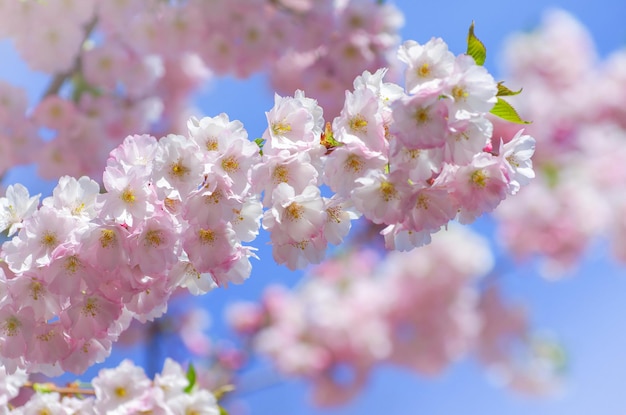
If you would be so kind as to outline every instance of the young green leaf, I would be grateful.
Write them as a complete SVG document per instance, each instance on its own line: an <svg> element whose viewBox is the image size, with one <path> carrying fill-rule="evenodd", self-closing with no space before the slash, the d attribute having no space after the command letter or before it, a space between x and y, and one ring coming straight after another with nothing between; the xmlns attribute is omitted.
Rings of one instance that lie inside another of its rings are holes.
<svg viewBox="0 0 626 415"><path fill-rule="evenodd" d="M494 106L490 112L495 115L507 121L519 124L530 124L529 121L522 120L517 112L511 104L501 98L497 98L497 102Z"/></svg>
<svg viewBox="0 0 626 415"><path fill-rule="evenodd" d="M229 415L225 408L220 405L219 407L218 405L219 409L219 415Z"/></svg>
<svg viewBox="0 0 626 415"><path fill-rule="evenodd" d="M184 390L185 393L190 394L196 382L196 373L195 368L192 363L190 363L187 372L186 376L188 381L189 381L189 384Z"/></svg>
<svg viewBox="0 0 626 415"><path fill-rule="evenodd" d="M486 48L482 42L475 36L474 29L474 22L472 22L469 31L467 38L467 54L473 57L477 65L482 66L486 59Z"/></svg>
<svg viewBox="0 0 626 415"><path fill-rule="evenodd" d="M549 188L554 188L558 185L559 181L559 170L558 166L552 163L547 163L542 166L542 172L545 179Z"/></svg>
<svg viewBox="0 0 626 415"><path fill-rule="evenodd" d="M32 385L32 389L36 392L41 393L51 393L53 392L55 388L54 387L55 385L51 383L35 383Z"/></svg>
<svg viewBox="0 0 626 415"><path fill-rule="evenodd" d="M266 140L262 139L264 138L256 138L254 141L257 145L259 148L259 153L262 157L263 153L263 147L265 143Z"/></svg>
<svg viewBox="0 0 626 415"><path fill-rule="evenodd" d="M320 139L320 143L325 146L327 150L331 150L335 148L343 145L344 144L334 139L334 132L333 134L331 123L327 122L325 126L325 130L322 133Z"/></svg>
<svg viewBox="0 0 626 415"><path fill-rule="evenodd" d="M498 92L497 92L496 96L514 96L519 94L523 91L521 87L518 91L514 91L505 86L504 85L504 81L500 81L497 85Z"/></svg>

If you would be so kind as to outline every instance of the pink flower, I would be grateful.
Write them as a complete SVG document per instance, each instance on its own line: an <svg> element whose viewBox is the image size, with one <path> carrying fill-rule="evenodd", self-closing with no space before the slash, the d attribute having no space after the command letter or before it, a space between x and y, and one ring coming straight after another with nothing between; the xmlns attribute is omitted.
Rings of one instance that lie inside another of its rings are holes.
<svg viewBox="0 0 626 415"><path fill-rule="evenodd" d="M307 240L321 231L325 220L324 214L323 203L319 188L315 186L307 186L301 194L296 194L294 189L286 183L280 183L274 191L272 197L274 204L272 208L266 212L263 218L263 227L273 233L273 239L277 240L288 241L288 240L297 241Z"/></svg>
<svg viewBox="0 0 626 415"><path fill-rule="evenodd" d="M444 99L440 99L438 93L423 96L419 95L408 97L395 101L392 105L394 121L390 128L391 132L405 146L410 149L422 149L442 147L445 143L448 132L448 107Z"/></svg>
<svg viewBox="0 0 626 415"><path fill-rule="evenodd" d="M101 369L97 377L92 380L92 384L94 388L96 397L96 407L98 411L104 413L136 399L146 392L151 387L151 383L141 368L136 366L128 360L124 360L118 367L111 369Z"/></svg>
<svg viewBox="0 0 626 415"><path fill-rule="evenodd" d="M324 122L322 115L322 109L314 99L304 97L304 92L297 90L293 97L282 97L276 94L274 107L266 114L269 126L262 137L266 140L263 153L274 154L281 150L286 149L292 152L307 150L320 145L320 138Z"/></svg>
<svg viewBox="0 0 626 415"><path fill-rule="evenodd" d="M53 195L43 200L42 204L58 210L58 211L63 212L67 215L71 215L86 221L96 218L96 198L100 191L100 187L97 182L85 176L76 179L68 176L64 176L59 179L57 186L53 189Z"/></svg>
<svg viewBox="0 0 626 415"><path fill-rule="evenodd" d="M379 171L372 171L366 176L356 180L356 187L352 192L351 199L358 210L362 212L364 216L375 223L390 223L399 222L403 216L403 211L402 207L407 193L408 187L402 180L402 176L396 173L389 175Z"/></svg>
<svg viewBox="0 0 626 415"><path fill-rule="evenodd" d="M219 154L223 154L234 141L245 140L247 141L248 135L241 122L237 120L230 121L227 114L222 113L213 118L205 117L199 120L193 116L187 123L190 137L197 145L200 149L212 159L217 158Z"/></svg>
<svg viewBox="0 0 626 415"><path fill-rule="evenodd" d="M39 362L38 371L50 376L57 376L62 374L63 370L57 363L69 355L70 349L65 331L60 321L52 323L40 323L34 329L33 338L29 345L28 352L25 357L32 362Z"/></svg>
<svg viewBox="0 0 626 415"><path fill-rule="evenodd" d="M64 99L56 95L51 95L42 99L34 110L33 117L34 121L40 126L57 130L60 130L70 128L74 122L75 124L78 112L73 102Z"/></svg>
<svg viewBox="0 0 626 415"><path fill-rule="evenodd" d="M155 199L154 190L146 184L147 178L141 170L133 168L129 171L124 171L114 167L107 167L103 176L103 181L107 192L99 195L98 202L101 203L101 217L112 218L121 224L125 224L132 227L136 220L140 221L154 212L154 207L153 203Z"/></svg>
<svg viewBox="0 0 626 415"><path fill-rule="evenodd" d="M132 266L138 265L144 274L152 276L162 275L168 271L177 261L180 249L179 234L172 219L168 213L160 213L140 223L131 237L129 242L131 257L130 264Z"/></svg>
<svg viewBox="0 0 626 415"><path fill-rule="evenodd" d="M54 209L44 206L30 217L17 236L2 245L2 256L14 272L22 272L32 267L49 265L53 250L63 243L75 243L83 229L75 218L61 215Z"/></svg>
<svg viewBox="0 0 626 415"><path fill-rule="evenodd" d="M225 222L222 222L210 227L190 226L183 233L183 248L188 255L190 261L197 272L202 273L211 272L212 268L217 266L232 255L232 251L238 243L234 232L231 225Z"/></svg>
<svg viewBox="0 0 626 415"><path fill-rule="evenodd" d="M181 200L185 198L191 191L196 190L198 186L203 180L204 167L196 144L185 136L171 134L159 140L157 150L155 156L154 166L151 177L156 186L157 192L161 199L168 198Z"/></svg>
<svg viewBox="0 0 626 415"><path fill-rule="evenodd" d="M112 271L129 264L129 255L130 251L129 242L129 238L130 234L126 228L117 224L109 222L101 223L97 222L90 225L88 229L83 234L81 242L81 255L91 266L96 267L105 271Z"/></svg>
<svg viewBox="0 0 626 415"><path fill-rule="evenodd" d="M474 158L471 164L454 169L445 170L439 178L450 186L452 195L457 199L460 205L459 222L466 224L471 222L482 213L491 211L507 196L508 182L499 159L487 153L482 153Z"/></svg>
<svg viewBox="0 0 626 415"><path fill-rule="evenodd" d="M520 130L513 138L512 140L505 144L500 143L499 157L503 159L509 179L509 193L512 195L516 194L522 186L527 185L535 176L532 166L532 162L531 158L535 150L535 139L528 135L522 135L524 130Z"/></svg>
<svg viewBox="0 0 626 415"><path fill-rule="evenodd" d="M271 206L273 202L272 197L274 191L279 184L285 183L292 187L298 193L302 192L308 185L317 185L319 181L319 174L313 163L310 152L296 152L292 154L287 150L283 150L272 155L264 155L263 161L255 166L252 172L252 177L253 189L258 192L264 192L263 204L267 207Z"/></svg>
<svg viewBox="0 0 626 415"><path fill-rule="evenodd" d="M61 317L61 322L70 335L75 338L88 340L93 338L102 337L106 337L109 329L117 319L121 316L122 310L122 304L111 300L96 292L97 293L85 294L79 298L74 298L72 304Z"/></svg>
<svg viewBox="0 0 626 415"><path fill-rule="evenodd" d="M25 355L28 349L35 324L35 319L33 309L29 307L17 309L15 305L6 303L0 307L0 332L3 336L0 336L0 352L2 356L11 359L19 358Z"/></svg>
<svg viewBox="0 0 626 415"><path fill-rule="evenodd" d="M365 88L357 89L352 93L346 90L346 95L344 107L339 117L335 118L333 122L333 130L336 139L344 143L347 143L356 139L363 142L372 151L385 153L388 146L384 122L380 109L379 97L371 89Z"/></svg>
<svg viewBox="0 0 626 415"><path fill-rule="evenodd" d="M340 245L348 233L351 227L351 221L359 218L361 214L356 210L351 202L335 195L330 199L324 199L326 222L323 229L323 237L330 243L336 245Z"/></svg>
<svg viewBox="0 0 626 415"><path fill-rule="evenodd" d="M324 168L324 182L330 186L333 191L347 198L355 187L355 183L357 179L367 176L369 171L379 171L383 169L388 162L387 158L381 153L372 151L362 143L355 142L351 142L343 146L336 148L327 158Z"/></svg>
<svg viewBox="0 0 626 415"><path fill-rule="evenodd" d="M494 79L483 66L478 66L475 62L473 57L464 54L456 57L454 71L446 81L445 85L444 92L450 99L445 101L449 104L450 114L460 118L466 118L460 115L464 112L474 114L487 113L492 109L496 102L497 85Z"/></svg>
<svg viewBox="0 0 626 415"><path fill-rule="evenodd" d="M14 185L9 185L6 191L6 197L0 198L0 228L4 230L8 229L8 236L12 235L23 227L23 220L31 216L36 211L39 201L40 195L30 197L28 189L19 183Z"/></svg>
<svg viewBox="0 0 626 415"><path fill-rule="evenodd" d="M448 49L447 44L440 38L433 38L425 44L421 45L414 41L405 41L398 50L398 58L409 66L405 69L406 88L409 93L419 95L424 93L429 94L433 92L438 92L442 86L443 80L452 74L455 57Z"/></svg>
<svg viewBox="0 0 626 415"><path fill-rule="evenodd" d="M200 389L190 394L181 394L171 399L168 403L173 413L182 415L191 413L201 415L219 415L220 411L215 396L210 392L204 389Z"/></svg>

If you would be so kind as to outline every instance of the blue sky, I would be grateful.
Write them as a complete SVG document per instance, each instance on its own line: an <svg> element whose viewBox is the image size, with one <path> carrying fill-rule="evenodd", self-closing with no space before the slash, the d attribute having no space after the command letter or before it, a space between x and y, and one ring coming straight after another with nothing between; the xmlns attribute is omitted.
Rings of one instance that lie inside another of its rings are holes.
<svg viewBox="0 0 626 415"><path fill-rule="evenodd" d="M550 282L541 279L530 264L515 269L506 275L504 283L509 297L527 304L534 327L550 330L566 347L569 358L567 375L562 393L549 399L528 399L494 386L488 379L482 367L472 360L461 361L436 379L424 378L400 368L382 367L376 371L367 390L357 399L346 406L328 411L320 411L307 407L307 385L302 382L292 382L266 389L245 398L251 414L325 414L342 415L383 413L397 415L453 415L460 414L555 415L626 414L626 396L624 385L626 377L626 289L625 268L604 257L605 247L600 245L593 248L583 260L580 270L564 281ZM498 79L502 79L499 61L504 39L513 32L530 30L540 22L543 11L551 7L564 9L570 12L586 26L595 40L599 55L604 58L612 51L626 46L626 1L592 1L472 1L421 2L407 0L393 2L405 13L406 23L401 35L406 39L413 39L423 43L432 37L442 37L456 54L465 51L466 34L471 21L475 21L477 35L488 48L487 67ZM259 136L265 127L263 112L272 107L272 94L263 85L263 76L259 76L243 84L231 80L210 87L197 102L206 115L224 112L243 121L251 135ZM214 293L209 300L220 304L228 297L255 295L253 291L266 280L279 280L292 285L297 277L266 262L257 267L251 281L241 288L235 287L227 293ZM253 102L264 110L252 112L244 102ZM490 230L489 222L483 219L481 229Z"/></svg>
<svg viewBox="0 0 626 415"><path fill-rule="evenodd" d="M543 281L529 264L507 275L505 282L509 296L527 304L535 326L553 330L566 347L571 360L563 394L548 400L527 400L492 385L481 368L471 360L459 362L437 379L424 378L398 368L380 367L367 390L350 405L330 411L318 411L307 406L307 386L302 382L288 382L245 397L251 414L328 414L339 415L384 413L395 415L454 415L458 414L555 415L626 414L626 301L625 268L603 257L604 248L600 245L594 248L584 260L580 271L566 280L554 283ZM421 2L406 0L394 2L405 13L406 23L402 33L404 38L424 42L434 36L445 38L454 53L464 52L467 29L472 20L476 22L476 33L488 48L487 67L500 79L498 60L504 38L513 31L530 29L540 21L542 11L549 7L559 7L570 11L590 30L601 56L626 45L626 2L602 0L588 1L471 1ZM210 116L223 112L243 121L252 137L260 136L265 128L265 112L273 106L273 97L262 74L244 82L224 79L205 88L196 100L200 112ZM270 281L280 281L293 286L299 275L272 265L269 247L261 246L262 262L256 262L252 277L245 285L212 292L201 300L213 312L217 327L221 324L220 309L230 300L257 297L260 289ZM0 44L0 51L4 64L0 66L0 78L27 85L34 98L45 83L45 78L35 75L16 65L6 44ZM21 169L8 181L23 180L34 185L34 192L41 191L50 185L36 184L25 176L27 170ZM481 229L488 231L491 227L488 220L483 219Z"/></svg>

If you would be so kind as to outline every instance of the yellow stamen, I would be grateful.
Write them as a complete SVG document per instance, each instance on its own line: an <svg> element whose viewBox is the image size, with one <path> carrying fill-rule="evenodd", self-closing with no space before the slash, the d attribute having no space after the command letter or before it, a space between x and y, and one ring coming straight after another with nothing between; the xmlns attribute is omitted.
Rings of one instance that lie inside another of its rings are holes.
<svg viewBox="0 0 626 415"><path fill-rule="evenodd" d="M117 246L117 236L115 232L113 230L109 229L103 229L102 228L101 233L99 240L102 248L110 248L116 246Z"/></svg>
<svg viewBox="0 0 626 415"><path fill-rule="evenodd" d="M66 271L70 274L75 274L80 266L81 265L80 261L76 255L68 256L65 260L65 264L64 264Z"/></svg>
<svg viewBox="0 0 626 415"><path fill-rule="evenodd" d="M219 204L224 197L223 193L221 189L217 189L209 195L204 196L204 200L206 204Z"/></svg>
<svg viewBox="0 0 626 415"><path fill-rule="evenodd" d="M383 181L380 185L380 194L384 201L388 202L392 200L393 199L397 198L397 193L398 193L393 183L387 181Z"/></svg>
<svg viewBox="0 0 626 415"><path fill-rule="evenodd" d="M40 244L43 246L47 248L53 248L57 246L58 242L57 238L55 234L51 232L44 232L40 240Z"/></svg>
<svg viewBox="0 0 626 415"><path fill-rule="evenodd" d="M478 187L483 188L486 186L488 177L485 172L484 170L477 170L472 173L471 178L471 182Z"/></svg>
<svg viewBox="0 0 626 415"><path fill-rule="evenodd" d="M419 67L418 67L416 72L418 76L418 77L425 78L429 76L431 72L430 68L428 63L424 63Z"/></svg>
<svg viewBox="0 0 626 415"><path fill-rule="evenodd" d="M233 155L222 160L222 164L221 164L224 171L228 173L233 173L238 171L239 169L239 165L238 161Z"/></svg>
<svg viewBox="0 0 626 415"><path fill-rule="evenodd" d="M115 394L118 398L122 398L126 396L127 394L127 392L125 388L120 386L115 388Z"/></svg>
<svg viewBox="0 0 626 415"><path fill-rule="evenodd" d="M292 131L291 125L287 123L283 121L278 122L272 124L272 132L277 136L283 135L288 132Z"/></svg>
<svg viewBox="0 0 626 415"><path fill-rule="evenodd" d="M19 332L19 330L22 324L21 323L16 317L12 316L6 320L1 328L3 333L7 336L10 337L16 336Z"/></svg>
<svg viewBox="0 0 626 415"><path fill-rule="evenodd" d="M427 109L423 108L419 108L414 114L414 118L418 125L428 123L431 119L431 118Z"/></svg>
<svg viewBox="0 0 626 415"><path fill-rule="evenodd" d="M427 196L423 194L420 194L417 199L416 206L417 208L425 210L428 210L429 206L428 202L429 200Z"/></svg>
<svg viewBox="0 0 626 415"><path fill-rule="evenodd" d="M456 102L457 101L461 100L465 101L469 95L469 94L463 87L456 85L458 86L453 87L452 91L452 95Z"/></svg>
<svg viewBox="0 0 626 415"><path fill-rule="evenodd" d="M349 121L349 125L351 130L356 132L365 133L367 132L367 125L368 125L367 121L362 115L358 114Z"/></svg>
<svg viewBox="0 0 626 415"><path fill-rule="evenodd" d="M85 203L81 203L73 209L72 210L72 215L77 216L81 214L85 207Z"/></svg>
<svg viewBox="0 0 626 415"><path fill-rule="evenodd" d="M155 248L159 246L163 243L163 231L161 230L149 230L146 234L145 238L144 239L144 244L145 246L149 246L153 248Z"/></svg>
<svg viewBox="0 0 626 415"><path fill-rule="evenodd" d="M363 162L361 158L357 155L353 154L350 154L346 159L344 163L344 170L348 171L352 171L354 173L358 173L362 170L363 166Z"/></svg>
<svg viewBox="0 0 626 415"><path fill-rule="evenodd" d="M277 165L272 174L272 180L274 184L284 183L288 183L289 177L289 172L286 166L282 165Z"/></svg>
<svg viewBox="0 0 626 415"><path fill-rule="evenodd" d="M202 244L205 245L211 245L215 242L216 236L214 232L212 230L208 229L200 229L198 232L199 239Z"/></svg>
<svg viewBox="0 0 626 415"><path fill-rule="evenodd" d="M334 206L336 207L331 207L326 209L327 215L327 221L330 222L341 223L341 217L342 210L340 206Z"/></svg>
<svg viewBox="0 0 626 415"><path fill-rule="evenodd" d="M30 286L29 285L30 291L30 295L33 300L37 301L40 297L45 291L44 287L41 282L36 280L32 280Z"/></svg>
<svg viewBox="0 0 626 415"><path fill-rule="evenodd" d="M285 210L286 215L288 220L293 221L301 219L303 215L304 211L304 207L295 202L292 202Z"/></svg>
<svg viewBox="0 0 626 415"><path fill-rule="evenodd" d="M219 148L217 139L210 137L206 143L206 147L208 151L217 151Z"/></svg>
<svg viewBox="0 0 626 415"><path fill-rule="evenodd" d="M81 312L82 315L88 317L94 317L98 314L99 306L97 302L96 298L88 298L86 302L83 306Z"/></svg>
<svg viewBox="0 0 626 415"><path fill-rule="evenodd" d="M133 190L128 187L121 193L120 197L124 202L130 205L134 204L136 200Z"/></svg>
<svg viewBox="0 0 626 415"><path fill-rule="evenodd" d="M182 159L178 159L177 163L172 163L170 166L170 176L177 178L181 178L189 174L190 170L190 169L183 164Z"/></svg>

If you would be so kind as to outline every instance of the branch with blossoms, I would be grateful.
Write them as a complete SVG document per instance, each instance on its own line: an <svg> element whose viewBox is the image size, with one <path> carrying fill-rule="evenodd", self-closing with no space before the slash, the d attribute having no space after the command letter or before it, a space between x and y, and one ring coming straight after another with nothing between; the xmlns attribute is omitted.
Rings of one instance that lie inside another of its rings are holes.
<svg viewBox="0 0 626 415"><path fill-rule="evenodd" d="M40 208L22 185L11 186L2 201L2 225L11 239L2 245L0 325L6 337L0 339L0 355L10 372L20 368L52 375L67 371L79 373L109 354L111 345L134 319L144 323L164 313L168 299L178 286L198 295L228 283L241 283L250 276L254 247L243 244L254 241L263 219L263 228L269 232L275 261L294 269L322 261L328 244L341 244L353 219L361 215L370 221L385 226L382 232L389 249L407 250L430 242L430 236L456 218L464 224L493 209L508 195L512 195L532 177L531 161L534 139L520 132L508 144L491 144L491 124L485 116L498 101L498 85L472 55L454 56L440 38L422 45L409 41L401 46L398 57L406 63L406 93L400 86L382 81L386 71L365 72L354 81L354 92L347 92L343 111L332 121L332 136L340 145L328 154L322 143L323 109L300 90L292 97L276 96L274 108L267 113L268 127L263 136L263 156L239 121L230 121L226 114L188 121L188 136L171 134L158 140L150 135L129 135L121 146L111 152L103 176L104 194L93 179L64 177ZM325 183L335 194L329 198L322 196L320 186ZM471 30L468 45L476 41Z"/></svg>
<svg viewBox="0 0 626 415"><path fill-rule="evenodd" d="M39 177L55 180L64 175L98 177L105 166L108 153L128 134L183 132L190 112L190 97L212 74L245 77L264 70L273 73L272 87L284 94L292 94L297 89L305 89L323 103L327 114L336 115L340 109L344 91L361 72L391 66L390 59L399 41L398 31L403 21L401 13L393 5L357 0L344 2L299 0L277 1L235 0L170 2L158 0L124 2L24 0L0 3L0 39L8 38L29 69L50 75L51 79L39 102L28 102L26 90L0 81L0 176L14 166L37 162Z"/></svg>
<svg viewBox="0 0 626 415"><path fill-rule="evenodd" d="M186 371L177 363L170 359L166 359L162 372L152 380L147 377L141 368L136 366L128 360L123 361L118 367L111 369L104 369L92 380L90 389L76 385L61 387L47 383L43 384L27 382L27 374L20 372L8 375L4 368L0 368L0 378L3 386L0 391L1 414L47 413L69 413L102 414L114 411L121 413L149 413L156 411L179 414L188 414L219 415L226 412L217 402L227 393L231 391L229 387L212 392L199 386L196 381L192 366ZM18 396L19 388L32 388L35 392L20 407L13 407L10 401Z"/></svg>

